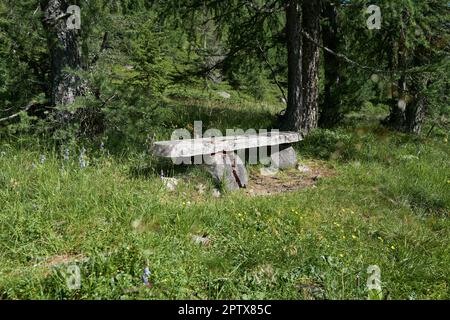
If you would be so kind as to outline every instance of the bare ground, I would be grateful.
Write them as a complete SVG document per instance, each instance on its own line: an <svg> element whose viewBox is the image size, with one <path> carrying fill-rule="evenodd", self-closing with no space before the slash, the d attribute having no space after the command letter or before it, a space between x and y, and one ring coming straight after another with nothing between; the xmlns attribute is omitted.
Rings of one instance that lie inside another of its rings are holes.
<svg viewBox="0 0 450 320"><path fill-rule="evenodd" d="M259 169L253 169L249 174L249 185L245 191L249 196L258 196L271 195L286 192L290 192L310 187L314 187L319 180L323 178L334 176L335 174L334 170L321 161L309 161L311 162L301 163L298 168L278 172L276 175L272 176L262 175Z"/></svg>

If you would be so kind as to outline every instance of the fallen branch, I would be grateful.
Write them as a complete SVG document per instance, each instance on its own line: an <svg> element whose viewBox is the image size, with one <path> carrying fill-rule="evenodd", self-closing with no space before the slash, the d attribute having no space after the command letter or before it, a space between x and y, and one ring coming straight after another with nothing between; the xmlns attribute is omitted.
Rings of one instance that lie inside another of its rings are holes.
<svg viewBox="0 0 450 320"><path fill-rule="evenodd" d="M33 103L28 104L24 109L14 114L7 117L1 118L0 117L0 122L2 122L10 120L15 118L19 116L21 112L25 112L29 110L31 107L35 105L34 101Z"/></svg>
<svg viewBox="0 0 450 320"><path fill-rule="evenodd" d="M106 106L106 104L107 104L115 98L116 98L117 94L115 92L114 94L104 101L102 101L101 109L102 108Z"/></svg>

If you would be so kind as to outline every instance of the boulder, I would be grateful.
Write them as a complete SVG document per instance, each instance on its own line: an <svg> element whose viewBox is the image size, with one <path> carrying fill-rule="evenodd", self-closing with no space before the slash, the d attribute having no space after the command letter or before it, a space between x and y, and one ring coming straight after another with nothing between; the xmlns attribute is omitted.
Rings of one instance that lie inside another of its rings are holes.
<svg viewBox="0 0 450 320"><path fill-rule="evenodd" d="M214 178L218 183L224 184L225 188L230 191L239 189L240 188L245 188L248 184L248 176L247 171L243 162L237 154L233 153L219 153L209 156L205 156L205 165L207 170Z"/></svg>
<svg viewBox="0 0 450 320"><path fill-rule="evenodd" d="M216 93L218 94L218 95L225 99L230 99L231 97L232 96L228 93L224 91L220 91Z"/></svg>
<svg viewBox="0 0 450 320"><path fill-rule="evenodd" d="M294 168L298 165L297 156L295 150L290 146L280 146L278 152L275 152L277 151L271 153L271 161L272 167L278 168L279 169L283 169Z"/></svg>

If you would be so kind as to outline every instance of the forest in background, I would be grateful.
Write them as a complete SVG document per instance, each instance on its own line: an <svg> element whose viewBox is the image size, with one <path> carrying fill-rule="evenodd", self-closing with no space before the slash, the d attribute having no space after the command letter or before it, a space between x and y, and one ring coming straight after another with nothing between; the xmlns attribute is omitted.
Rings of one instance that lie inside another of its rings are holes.
<svg viewBox="0 0 450 320"><path fill-rule="evenodd" d="M348 112L359 110L366 103L389 106L390 114L382 121L386 126L405 132L420 134L424 124L448 130L448 19L449 9L445 1L373 1L381 9L382 26L378 29L368 27L370 15L367 1L196 1L74 1L4 1L0 2L1 32L0 124L4 133L28 130L48 133L53 139L66 141L82 136L88 138L123 136L143 142L150 126L161 127L160 115L166 111L162 97L174 87L195 86L205 89L225 81L234 89L261 101L274 86L278 89L277 98L287 103L287 109L272 126L307 133L317 127L331 127L339 123ZM67 28L67 5L80 5L80 29Z"/></svg>

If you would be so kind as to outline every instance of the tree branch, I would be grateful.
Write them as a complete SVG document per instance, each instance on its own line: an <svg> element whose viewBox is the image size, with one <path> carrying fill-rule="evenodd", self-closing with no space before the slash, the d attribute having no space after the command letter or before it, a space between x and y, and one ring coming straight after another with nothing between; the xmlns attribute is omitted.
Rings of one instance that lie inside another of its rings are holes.
<svg viewBox="0 0 450 320"><path fill-rule="evenodd" d="M108 43L108 32L105 32L103 38L101 46L99 51L93 58L91 62L91 65L95 64L98 60L100 56L101 53L105 50L109 48Z"/></svg>
<svg viewBox="0 0 450 320"><path fill-rule="evenodd" d="M10 120L15 118L19 116L21 112L25 112L29 110L31 107L35 105L35 103L33 102L31 103L30 103L22 110L14 114L7 117L1 118L0 117L0 122L2 122Z"/></svg>
<svg viewBox="0 0 450 320"><path fill-rule="evenodd" d="M282 95L285 100L286 102L287 100L287 98L285 93L283 89L276 76L276 73L268 58L263 49L261 46L260 42L257 40L257 44L260 51L266 63L270 69L275 82L281 92Z"/></svg>

